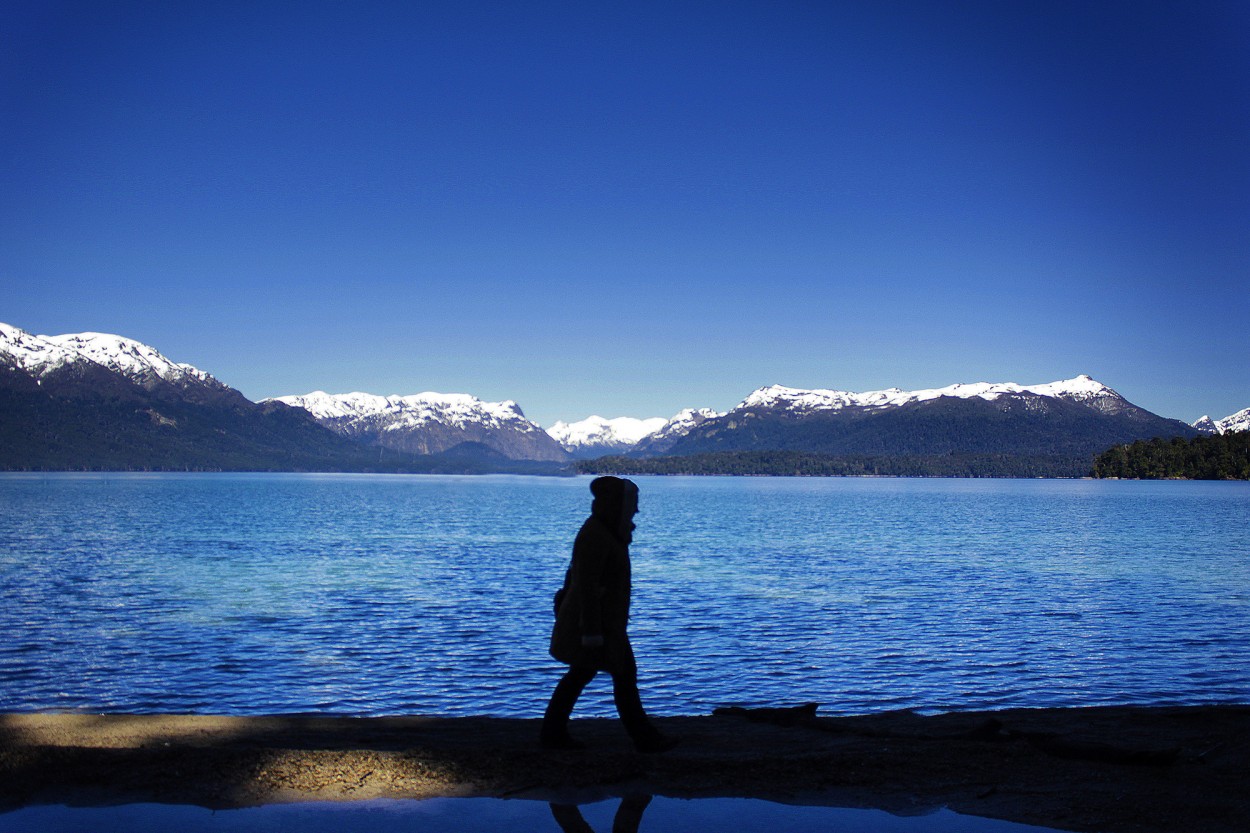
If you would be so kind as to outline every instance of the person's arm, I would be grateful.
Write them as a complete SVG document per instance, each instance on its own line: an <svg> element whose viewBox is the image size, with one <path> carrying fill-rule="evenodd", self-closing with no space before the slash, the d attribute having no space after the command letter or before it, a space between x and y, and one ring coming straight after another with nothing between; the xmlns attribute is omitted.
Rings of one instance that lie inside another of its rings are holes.
<svg viewBox="0 0 1250 833"><path fill-rule="evenodd" d="M580 551L577 555L579 562L582 597L581 602L581 642L584 647L600 647L604 644L602 617L603 599L605 592L604 579L607 551L589 535L586 540L579 541Z"/></svg>

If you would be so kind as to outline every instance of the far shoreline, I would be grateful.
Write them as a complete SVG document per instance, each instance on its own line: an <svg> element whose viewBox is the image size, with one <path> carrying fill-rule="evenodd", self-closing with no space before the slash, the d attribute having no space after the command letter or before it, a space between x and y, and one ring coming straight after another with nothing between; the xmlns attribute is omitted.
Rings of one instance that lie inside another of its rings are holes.
<svg viewBox="0 0 1250 833"><path fill-rule="evenodd" d="M170 469L0 469L0 476L41 477L45 476L162 475L209 476L224 475L278 475L443 478L448 477L479 479L506 477L515 478L560 479L593 478L597 473L570 471L544 473L499 471L495 472L367 471L346 470ZM808 474L676 472L616 472L605 469L604 473L622 477L726 479L887 480L991 481L1126 482L1138 483L1153 482L1246 483L1241 479L1215 479L1172 477L1146 478L1124 477L1096 477L1089 475L994 475L882 474Z"/></svg>

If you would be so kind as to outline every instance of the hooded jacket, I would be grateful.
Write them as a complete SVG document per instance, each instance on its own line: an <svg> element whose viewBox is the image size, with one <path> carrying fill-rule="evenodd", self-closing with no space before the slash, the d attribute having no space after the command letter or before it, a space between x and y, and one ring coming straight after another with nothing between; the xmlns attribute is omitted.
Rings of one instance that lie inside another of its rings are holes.
<svg viewBox="0 0 1250 833"><path fill-rule="evenodd" d="M631 566L628 547L632 537L632 518L637 506L637 488L632 482L613 477L602 477L592 482L591 489L595 497L590 516L583 524L574 541L571 563L567 570L551 639L550 652L554 658L569 665L593 668L613 674L636 674L636 665L627 633L631 593ZM603 636L603 647L583 646L583 637Z"/></svg>

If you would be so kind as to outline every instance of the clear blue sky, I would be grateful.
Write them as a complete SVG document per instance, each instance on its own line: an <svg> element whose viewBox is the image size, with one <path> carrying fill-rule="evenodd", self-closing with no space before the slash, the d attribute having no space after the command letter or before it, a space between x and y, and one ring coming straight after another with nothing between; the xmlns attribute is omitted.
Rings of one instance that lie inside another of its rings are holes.
<svg viewBox="0 0 1250 833"><path fill-rule="evenodd" d="M1165 417L1223 416L1250 405L1250 5L1240 2L783 2L161 2L6 2L0 12L0 320L41 334L94 330L128 335L211 372L253 399L316 389L394 394L433 390L515 400L541 425L590 415L667 416L686 406L730 407L758 386L914 389L977 381L1043 382L1087 373Z"/></svg>

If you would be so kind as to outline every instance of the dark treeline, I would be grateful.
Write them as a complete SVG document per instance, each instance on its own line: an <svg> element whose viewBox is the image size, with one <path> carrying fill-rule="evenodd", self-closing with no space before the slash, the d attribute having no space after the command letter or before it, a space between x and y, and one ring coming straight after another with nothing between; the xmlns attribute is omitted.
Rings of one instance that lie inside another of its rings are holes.
<svg viewBox="0 0 1250 833"><path fill-rule="evenodd" d="M1179 438L1145 440L1113 447L1099 456L1094 464L1093 475L1100 478L1234 480L1250 480L1250 431L1208 436L1186 440Z"/></svg>
<svg viewBox="0 0 1250 833"><path fill-rule="evenodd" d="M1088 475L1091 461L1087 456L1075 455L947 454L940 455L860 456L826 455L797 451L737 451L640 459L612 456L577 462L577 472L586 474L646 475L833 476L1012 477L1082 477Z"/></svg>

